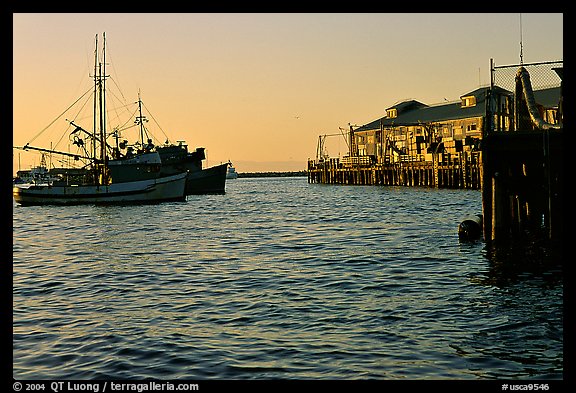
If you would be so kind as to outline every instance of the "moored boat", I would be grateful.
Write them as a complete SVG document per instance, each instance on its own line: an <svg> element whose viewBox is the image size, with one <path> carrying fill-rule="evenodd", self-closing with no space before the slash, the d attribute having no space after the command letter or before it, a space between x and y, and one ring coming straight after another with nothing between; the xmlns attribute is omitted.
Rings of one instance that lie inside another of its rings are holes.
<svg viewBox="0 0 576 393"><path fill-rule="evenodd" d="M224 163L217 165L198 171L189 171L187 176L186 193L188 195L213 194L224 194L225 192L226 172L228 164Z"/></svg>
<svg viewBox="0 0 576 393"><path fill-rule="evenodd" d="M186 195L211 194L225 194L226 171L228 163L219 164L208 168L203 168L203 161L205 158L204 148L198 148L193 152L189 152L186 144L182 141L178 141L177 145L173 144L158 146L155 149L160 155L162 161L161 174L169 174L176 173L183 170L187 171Z"/></svg>
<svg viewBox="0 0 576 393"><path fill-rule="evenodd" d="M183 170L167 174L160 174L161 160L158 152L145 151L140 155L120 157L118 148L111 147L107 141L108 134L115 135L118 143L117 129L112 133L107 133L106 110L106 78L105 39L101 59L98 54L98 36L96 36L96 44L94 74L94 95L93 132L71 121L67 120L74 129L69 135L71 143L79 149L77 153L66 152L26 145L21 149L64 156L82 164L80 168L75 167L50 169L47 173L56 177L43 184L13 184L13 195L15 202L24 205L110 204L143 203L154 203L166 201L186 201L185 191L187 172Z"/></svg>
<svg viewBox="0 0 576 393"><path fill-rule="evenodd" d="M138 160L143 162L146 155L159 154L160 163L156 168L150 169L145 173L141 171L141 164L135 167L139 172L130 174L129 176L139 175L143 178L148 178L155 175L160 176L170 175L181 172L187 172L186 195L199 194L224 194L228 162L205 168L202 163L206 158L204 147L198 147L192 153L188 149L188 145L182 140L172 143L167 140L163 145L154 145L150 131L144 124L148 121L142 110L143 103L139 94L138 101L138 115L133 123L139 127L139 141L129 145L127 140L117 144L115 157L117 162L122 165L117 168L126 174L128 158L133 161Z"/></svg>
<svg viewBox="0 0 576 393"><path fill-rule="evenodd" d="M145 180L105 184L62 184L62 182L55 182L51 184L19 186L13 186L14 201L24 206L33 205L67 205L90 204L121 204L154 203L172 201L186 201L185 193L186 173L181 173L175 175Z"/></svg>

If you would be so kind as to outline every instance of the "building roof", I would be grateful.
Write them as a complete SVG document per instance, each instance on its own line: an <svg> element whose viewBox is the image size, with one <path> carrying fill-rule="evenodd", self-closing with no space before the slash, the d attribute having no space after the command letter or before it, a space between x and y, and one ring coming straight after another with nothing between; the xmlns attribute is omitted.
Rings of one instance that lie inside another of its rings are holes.
<svg viewBox="0 0 576 393"><path fill-rule="evenodd" d="M392 109L396 109L398 114L399 114L424 107L425 107L429 106L425 104L415 100L407 100L398 103L391 107L386 109L387 110Z"/></svg>
<svg viewBox="0 0 576 393"><path fill-rule="evenodd" d="M461 96L460 99L471 96L476 97L476 105L468 107L462 107L462 102L458 101L432 105L427 105L417 101L413 100L404 101L385 109L397 109L397 117L391 118L385 116L377 119L356 129L355 132L372 130L384 127L415 125L422 123L436 122L486 116L486 96L490 87L481 87ZM536 102L546 107L557 107L560 95L560 87L537 90L534 91ZM495 86L493 91L497 94L513 96L513 93L500 87Z"/></svg>
<svg viewBox="0 0 576 393"><path fill-rule="evenodd" d="M534 90L534 97L536 102L541 105L547 108L558 108L560 97L560 87L552 87L550 88L542 89L538 90Z"/></svg>

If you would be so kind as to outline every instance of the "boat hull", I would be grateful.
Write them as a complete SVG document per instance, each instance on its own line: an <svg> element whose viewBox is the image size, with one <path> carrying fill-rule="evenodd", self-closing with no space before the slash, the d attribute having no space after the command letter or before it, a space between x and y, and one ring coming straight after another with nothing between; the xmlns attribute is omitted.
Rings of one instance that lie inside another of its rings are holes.
<svg viewBox="0 0 576 393"><path fill-rule="evenodd" d="M153 179L103 185L34 185L27 187L13 186L13 193L14 200L21 205L68 205L91 204L131 204L154 203L169 201L185 201L186 173L180 173L174 175Z"/></svg>
<svg viewBox="0 0 576 393"><path fill-rule="evenodd" d="M192 153L188 152L187 145L181 143L180 145L171 145L158 147L156 148L160 155L162 163L161 174L171 174L187 170L186 195L213 194L225 194L225 186L228 163L221 164L208 168L203 169L202 161L206 158L204 148L198 148Z"/></svg>
<svg viewBox="0 0 576 393"><path fill-rule="evenodd" d="M189 195L212 194L225 194L226 175L228 163L222 164L200 170L201 171L188 172L186 184L186 194Z"/></svg>

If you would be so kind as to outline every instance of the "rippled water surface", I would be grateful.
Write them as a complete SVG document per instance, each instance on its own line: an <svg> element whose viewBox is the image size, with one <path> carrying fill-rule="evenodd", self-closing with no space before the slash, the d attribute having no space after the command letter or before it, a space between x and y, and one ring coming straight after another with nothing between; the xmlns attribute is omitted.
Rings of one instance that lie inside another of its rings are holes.
<svg viewBox="0 0 576 393"><path fill-rule="evenodd" d="M189 196L187 202L142 206L13 207L13 377L19 379L157 378L162 379L452 379L542 378L563 379L563 283L560 257L535 256L536 261L517 261L511 256L489 256L483 242L459 243L458 224L468 215L481 213L480 191L395 187L308 185L306 178L242 178L228 181L226 195Z"/></svg>

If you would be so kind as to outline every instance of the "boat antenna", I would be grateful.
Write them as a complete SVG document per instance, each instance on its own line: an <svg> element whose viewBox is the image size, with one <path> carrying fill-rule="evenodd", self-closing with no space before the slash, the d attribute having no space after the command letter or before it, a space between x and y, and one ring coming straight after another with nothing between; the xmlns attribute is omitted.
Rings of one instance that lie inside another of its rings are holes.
<svg viewBox="0 0 576 393"><path fill-rule="evenodd" d="M523 45L522 28L522 15L520 12L520 64L523 65Z"/></svg>

